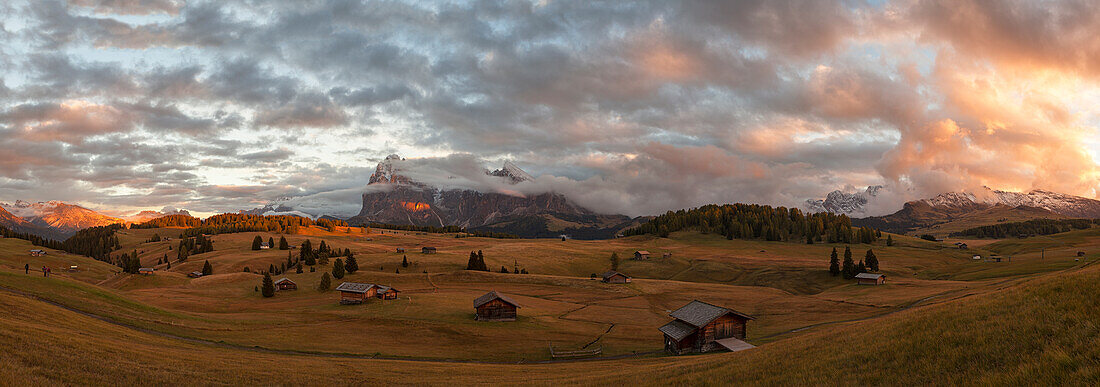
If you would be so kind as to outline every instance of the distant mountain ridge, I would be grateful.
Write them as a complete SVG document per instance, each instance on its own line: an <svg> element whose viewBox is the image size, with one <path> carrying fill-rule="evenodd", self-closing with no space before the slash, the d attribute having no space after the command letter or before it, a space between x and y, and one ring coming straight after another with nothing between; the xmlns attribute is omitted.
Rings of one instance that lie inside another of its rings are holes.
<svg viewBox="0 0 1100 387"><path fill-rule="evenodd" d="M1100 218L1100 200L1092 199L1042 190L1033 190L1025 193L1001 191L987 189L976 194L963 192L947 192L931 198L918 200L905 203L902 209L889 215L853 219L853 225L867 226L894 232L908 232L920 229L932 229L945 228L944 224L951 222L979 223L1007 219L1015 221L1039 218Z"/></svg>
<svg viewBox="0 0 1100 387"><path fill-rule="evenodd" d="M377 165L375 172L370 176L368 186L376 189L363 194L363 207L359 214L347 220L354 224L378 223L441 226L454 225L476 230L508 233L528 237L556 237L563 234L586 239L609 238L632 222L628 216L599 214L577 205L561 194L550 192L524 196L494 192L482 192L471 189L444 189L414 180L402 174L398 164L403 160L397 155L391 155ZM486 175L500 178L506 185L515 185L534 180L532 176L511 162L505 162L502 168L494 171L483 171Z"/></svg>
<svg viewBox="0 0 1100 387"><path fill-rule="evenodd" d="M13 203L0 203L3 208L13 215L38 227L39 231L29 231L37 235L55 238L59 236L66 238L85 228L120 223L124 223L122 219L104 215L81 206L58 201L36 202L29 202L18 200ZM47 230L52 231L53 235L41 235Z"/></svg>
<svg viewBox="0 0 1100 387"><path fill-rule="evenodd" d="M877 185L875 186L869 186L863 191L849 193L838 190L829 193L825 199L807 199L803 207L811 213L824 212L830 212L838 214L855 215L865 214L865 207L869 201L876 197L883 186Z"/></svg>

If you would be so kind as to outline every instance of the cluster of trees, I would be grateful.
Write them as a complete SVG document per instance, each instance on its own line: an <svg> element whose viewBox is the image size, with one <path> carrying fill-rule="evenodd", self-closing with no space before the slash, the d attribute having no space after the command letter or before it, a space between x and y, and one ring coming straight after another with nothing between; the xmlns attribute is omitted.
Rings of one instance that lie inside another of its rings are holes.
<svg viewBox="0 0 1100 387"><path fill-rule="evenodd" d="M204 234L216 234L246 232L273 232L295 234L300 227L318 226L323 227L331 231L338 227L347 227L346 222L338 220L324 218L316 220L303 217L283 215L218 214L205 219L201 219L185 215L172 215L150 220L134 227L139 228L187 227L182 236L192 236Z"/></svg>
<svg viewBox="0 0 1100 387"><path fill-rule="evenodd" d="M60 244L60 249L71 253L85 256L105 262L111 262L110 253L120 248L119 241L115 235L116 231L124 227L118 223L112 225L91 227L81 230Z"/></svg>
<svg viewBox="0 0 1100 387"><path fill-rule="evenodd" d="M463 234L456 234L454 238L476 237L480 237L502 239L520 239L521 237L510 233L489 231L472 230L467 232Z"/></svg>
<svg viewBox="0 0 1100 387"><path fill-rule="evenodd" d="M1065 219L1061 220L1051 219L1035 219L1027 221L1004 223L977 227L951 233L951 237L1000 238L1034 235L1047 235L1090 228L1094 225L1100 225L1100 219Z"/></svg>
<svg viewBox="0 0 1100 387"><path fill-rule="evenodd" d="M319 263L324 264L328 263L329 258L334 257L346 257L354 260L354 257L350 250L345 248L342 252L339 248L333 248L327 244L323 239L315 250L311 241L307 239L299 248L299 259L307 265L313 266Z"/></svg>
<svg viewBox="0 0 1100 387"><path fill-rule="evenodd" d="M852 254L850 247L846 246L843 255L843 260L841 263L835 246L832 250L830 258L830 264L829 271L832 276L842 275L844 279L853 279L857 274L865 272L877 272L879 269L879 262L872 249L867 250L863 259L858 262L858 264L853 261Z"/></svg>
<svg viewBox="0 0 1100 387"><path fill-rule="evenodd" d="M119 258L115 264L121 268L123 272L131 274L137 274L141 266L139 256L137 250L133 250L132 254L124 254Z"/></svg>
<svg viewBox="0 0 1100 387"><path fill-rule="evenodd" d="M194 237L181 239L177 249L177 261L185 261L191 255L195 255L204 253L214 251L213 245L209 238L201 234Z"/></svg>
<svg viewBox="0 0 1100 387"><path fill-rule="evenodd" d="M2 226L0 226L0 234L6 238L10 238L26 240L30 242L34 245L53 249L62 250L62 243L35 235L27 233L23 233L17 232Z"/></svg>
<svg viewBox="0 0 1100 387"><path fill-rule="evenodd" d="M162 240L158 233L155 233L150 239L146 240L146 243L158 242Z"/></svg>
<svg viewBox="0 0 1100 387"><path fill-rule="evenodd" d="M472 251L470 253L468 262L466 270L485 271L489 271L489 270L484 260L484 256L481 250L478 250L476 253Z"/></svg>
<svg viewBox="0 0 1100 387"><path fill-rule="evenodd" d="M850 218L842 214L838 215L825 212L805 215L800 209L746 204L708 205L688 210L670 211L634 228L623 231L625 236L651 234L666 237L672 232L684 230L695 230L705 233L718 233L730 239L804 242L811 244L815 242L842 243L871 243L881 236L881 232L868 228L852 228Z"/></svg>

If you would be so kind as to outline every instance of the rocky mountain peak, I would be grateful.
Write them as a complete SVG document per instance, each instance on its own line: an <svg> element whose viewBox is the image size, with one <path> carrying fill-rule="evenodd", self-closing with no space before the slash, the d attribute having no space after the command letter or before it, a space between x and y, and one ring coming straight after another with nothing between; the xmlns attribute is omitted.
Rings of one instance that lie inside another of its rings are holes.
<svg viewBox="0 0 1100 387"><path fill-rule="evenodd" d="M505 161L502 168L494 171L488 172L487 170L487 174L493 176L506 178L511 184L516 184L521 182L534 180L534 177L521 169L510 161Z"/></svg>

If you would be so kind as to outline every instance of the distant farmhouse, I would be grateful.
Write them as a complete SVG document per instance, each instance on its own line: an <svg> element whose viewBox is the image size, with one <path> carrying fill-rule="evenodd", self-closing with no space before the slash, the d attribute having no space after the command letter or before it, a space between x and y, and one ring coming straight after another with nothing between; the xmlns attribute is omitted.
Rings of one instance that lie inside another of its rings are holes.
<svg viewBox="0 0 1100 387"><path fill-rule="evenodd" d="M631 282L631 277L619 272L615 271L609 271L604 273L602 277L602 281L606 283L610 283L623 284Z"/></svg>
<svg viewBox="0 0 1100 387"><path fill-rule="evenodd" d="M745 343L747 321L756 319L755 318L732 310L695 300L669 314L676 319L658 329L664 334L665 342L665 350L669 353L676 355L695 352L699 353L725 349L736 351L753 348L751 344Z"/></svg>
<svg viewBox="0 0 1100 387"><path fill-rule="evenodd" d="M138 274L147 275L154 275L155 273L155 269L153 268L139 268L138 273Z"/></svg>
<svg viewBox="0 0 1100 387"><path fill-rule="evenodd" d="M293 290L297 290L298 288L295 282L285 277L284 277L274 282L275 289L278 291Z"/></svg>
<svg viewBox="0 0 1100 387"><path fill-rule="evenodd" d="M425 254L433 254L437 252L437 249L434 247L423 247L422 249L422 253Z"/></svg>
<svg viewBox="0 0 1100 387"><path fill-rule="evenodd" d="M476 312L475 319L479 321L515 321L517 316L517 310L519 307L517 303L509 298L495 291L490 292L474 300L474 305Z"/></svg>
<svg viewBox="0 0 1100 387"><path fill-rule="evenodd" d="M33 256L43 256L47 255L47 252L43 250L37 249L33 249L35 250L30 250L30 255Z"/></svg>
<svg viewBox="0 0 1100 387"><path fill-rule="evenodd" d="M367 299L375 296L377 290L373 284L369 284L348 282L344 282L335 289L341 293L340 304L344 305L353 304L361 304Z"/></svg>
<svg viewBox="0 0 1100 387"><path fill-rule="evenodd" d="M858 285L882 285L886 283L886 276L883 274L860 273L855 276Z"/></svg>
<svg viewBox="0 0 1100 387"><path fill-rule="evenodd" d="M188 273L188 275L187 276L191 278L198 278L203 276L203 273L199 271L195 271Z"/></svg>
<svg viewBox="0 0 1100 387"><path fill-rule="evenodd" d="M635 251L634 254L634 260L648 260L650 257L650 252L643 250L639 250L641 251Z"/></svg>

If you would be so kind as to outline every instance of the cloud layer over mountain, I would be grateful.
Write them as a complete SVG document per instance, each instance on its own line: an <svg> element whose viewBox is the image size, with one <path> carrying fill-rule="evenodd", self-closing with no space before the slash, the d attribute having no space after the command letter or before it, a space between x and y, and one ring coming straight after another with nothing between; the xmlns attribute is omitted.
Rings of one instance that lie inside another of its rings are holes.
<svg viewBox="0 0 1100 387"><path fill-rule="evenodd" d="M794 206L838 188L882 185L899 189L881 194L892 203L955 190L1038 188L1095 198L1100 194L1100 37L1100 8L1089 1L1001 2L911 0L890 2L762 0L730 1L478 1L440 4L369 1L161 1L47 0L0 4L0 191L0 199L65 200L117 215L168 205L205 213L257 207L284 196L312 198L353 211L376 163L392 152L405 155L413 172L448 184L485 185L483 170L510 159L537 177L529 188L560 191L593 210L638 215L710 203L742 201Z"/></svg>

